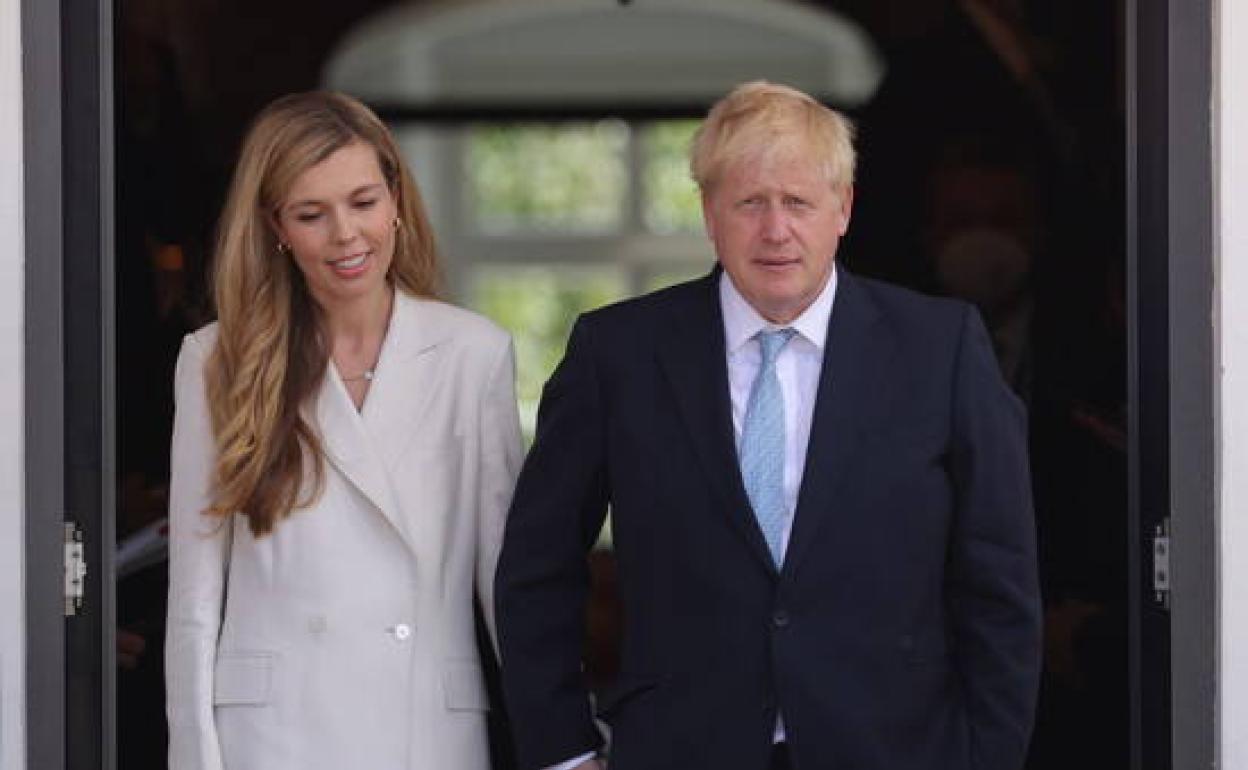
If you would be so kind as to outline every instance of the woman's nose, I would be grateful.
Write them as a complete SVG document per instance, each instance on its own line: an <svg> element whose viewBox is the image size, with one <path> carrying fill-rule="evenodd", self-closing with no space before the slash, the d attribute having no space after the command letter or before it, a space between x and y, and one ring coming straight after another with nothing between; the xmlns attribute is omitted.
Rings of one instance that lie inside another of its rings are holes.
<svg viewBox="0 0 1248 770"><path fill-rule="evenodd" d="M336 241L343 243L350 242L359 231L351 217L343 214L338 214L333 217L333 236Z"/></svg>

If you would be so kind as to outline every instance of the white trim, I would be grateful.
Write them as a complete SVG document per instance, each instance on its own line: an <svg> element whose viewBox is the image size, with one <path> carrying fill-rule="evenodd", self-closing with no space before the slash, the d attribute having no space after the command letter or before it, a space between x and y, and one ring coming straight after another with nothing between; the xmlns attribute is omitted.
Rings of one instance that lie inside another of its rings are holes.
<svg viewBox="0 0 1248 770"><path fill-rule="evenodd" d="M618 227L599 233L551 232L518 232L482 233L474 226L469 209L472 204L465 183L465 128L439 129L416 126L398 126L397 137L418 181L437 237L450 298L466 302L472 285L472 270L477 266L614 266L621 270L632 293L643 289L654 274L709 271L715 260L713 251L703 232L661 234L647 231L637 212L626 211ZM641 152L633 146L639 142L641 123L629 126L627 154L632 163L626 171L631 196L642 186Z"/></svg>
<svg viewBox="0 0 1248 770"><path fill-rule="evenodd" d="M478 100L499 103L530 102L537 98L574 103L694 101L716 98L742 80L764 77L851 104L864 103L878 87L884 73L883 58L863 29L842 15L784 0L636 0L626 6L605 0L444 0L404 4L380 13L357 26L331 56L323 80L335 88L385 101Z"/></svg>
<svg viewBox="0 0 1248 770"><path fill-rule="evenodd" d="M1220 361L1217 378L1220 587L1219 768L1248 768L1248 655L1248 45L1248 6L1240 2L1214 3L1214 82L1215 266L1215 321Z"/></svg>
<svg viewBox="0 0 1248 770"><path fill-rule="evenodd" d="M21 25L20 0L0 0L0 117L0 188L0 373L0 473L0 683L0 767L10 770L24 770L26 756L24 522L25 518L24 413L24 243Z"/></svg>

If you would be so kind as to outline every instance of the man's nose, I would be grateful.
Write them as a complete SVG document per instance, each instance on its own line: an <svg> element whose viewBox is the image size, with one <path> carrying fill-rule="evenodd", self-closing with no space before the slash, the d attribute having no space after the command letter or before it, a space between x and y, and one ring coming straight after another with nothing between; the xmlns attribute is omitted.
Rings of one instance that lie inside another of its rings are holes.
<svg viewBox="0 0 1248 770"><path fill-rule="evenodd" d="M764 211L762 222L762 236L766 242L777 243L786 241L789 236L788 216L780 206L771 206Z"/></svg>

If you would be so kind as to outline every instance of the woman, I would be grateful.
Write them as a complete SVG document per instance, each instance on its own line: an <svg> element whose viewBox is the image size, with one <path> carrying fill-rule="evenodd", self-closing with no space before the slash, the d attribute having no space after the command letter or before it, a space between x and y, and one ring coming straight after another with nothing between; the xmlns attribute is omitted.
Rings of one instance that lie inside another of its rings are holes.
<svg viewBox="0 0 1248 770"><path fill-rule="evenodd" d="M170 596L166 654L171 770L485 769L489 766L485 713L488 708L474 632L474 586L493 634L491 585L504 519L521 453L509 337L486 320L433 299L437 265L431 233L418 192L387 129L364 105L336 93L310 93L280 98L261 113L247 135L220 224L213 289L219 321L187 337L178 361L172 450Z"/></svg>

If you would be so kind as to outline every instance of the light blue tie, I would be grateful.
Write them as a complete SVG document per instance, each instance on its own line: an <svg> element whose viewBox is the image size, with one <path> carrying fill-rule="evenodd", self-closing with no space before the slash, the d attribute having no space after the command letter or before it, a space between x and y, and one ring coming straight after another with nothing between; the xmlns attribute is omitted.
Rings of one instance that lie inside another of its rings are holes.
<svg viewBox="0 0 1248 770"><path fill-rule="evenodd" d="M756 518L777 566L783 562L782 543L783 527L786 516L783 488L785 457L785 429L784 400L774 363L782 349L795 334L795 329L784 329L760 332L757 336L762 354L759 370L750 393L739 445L739 458L744 485Z"/></svg>

